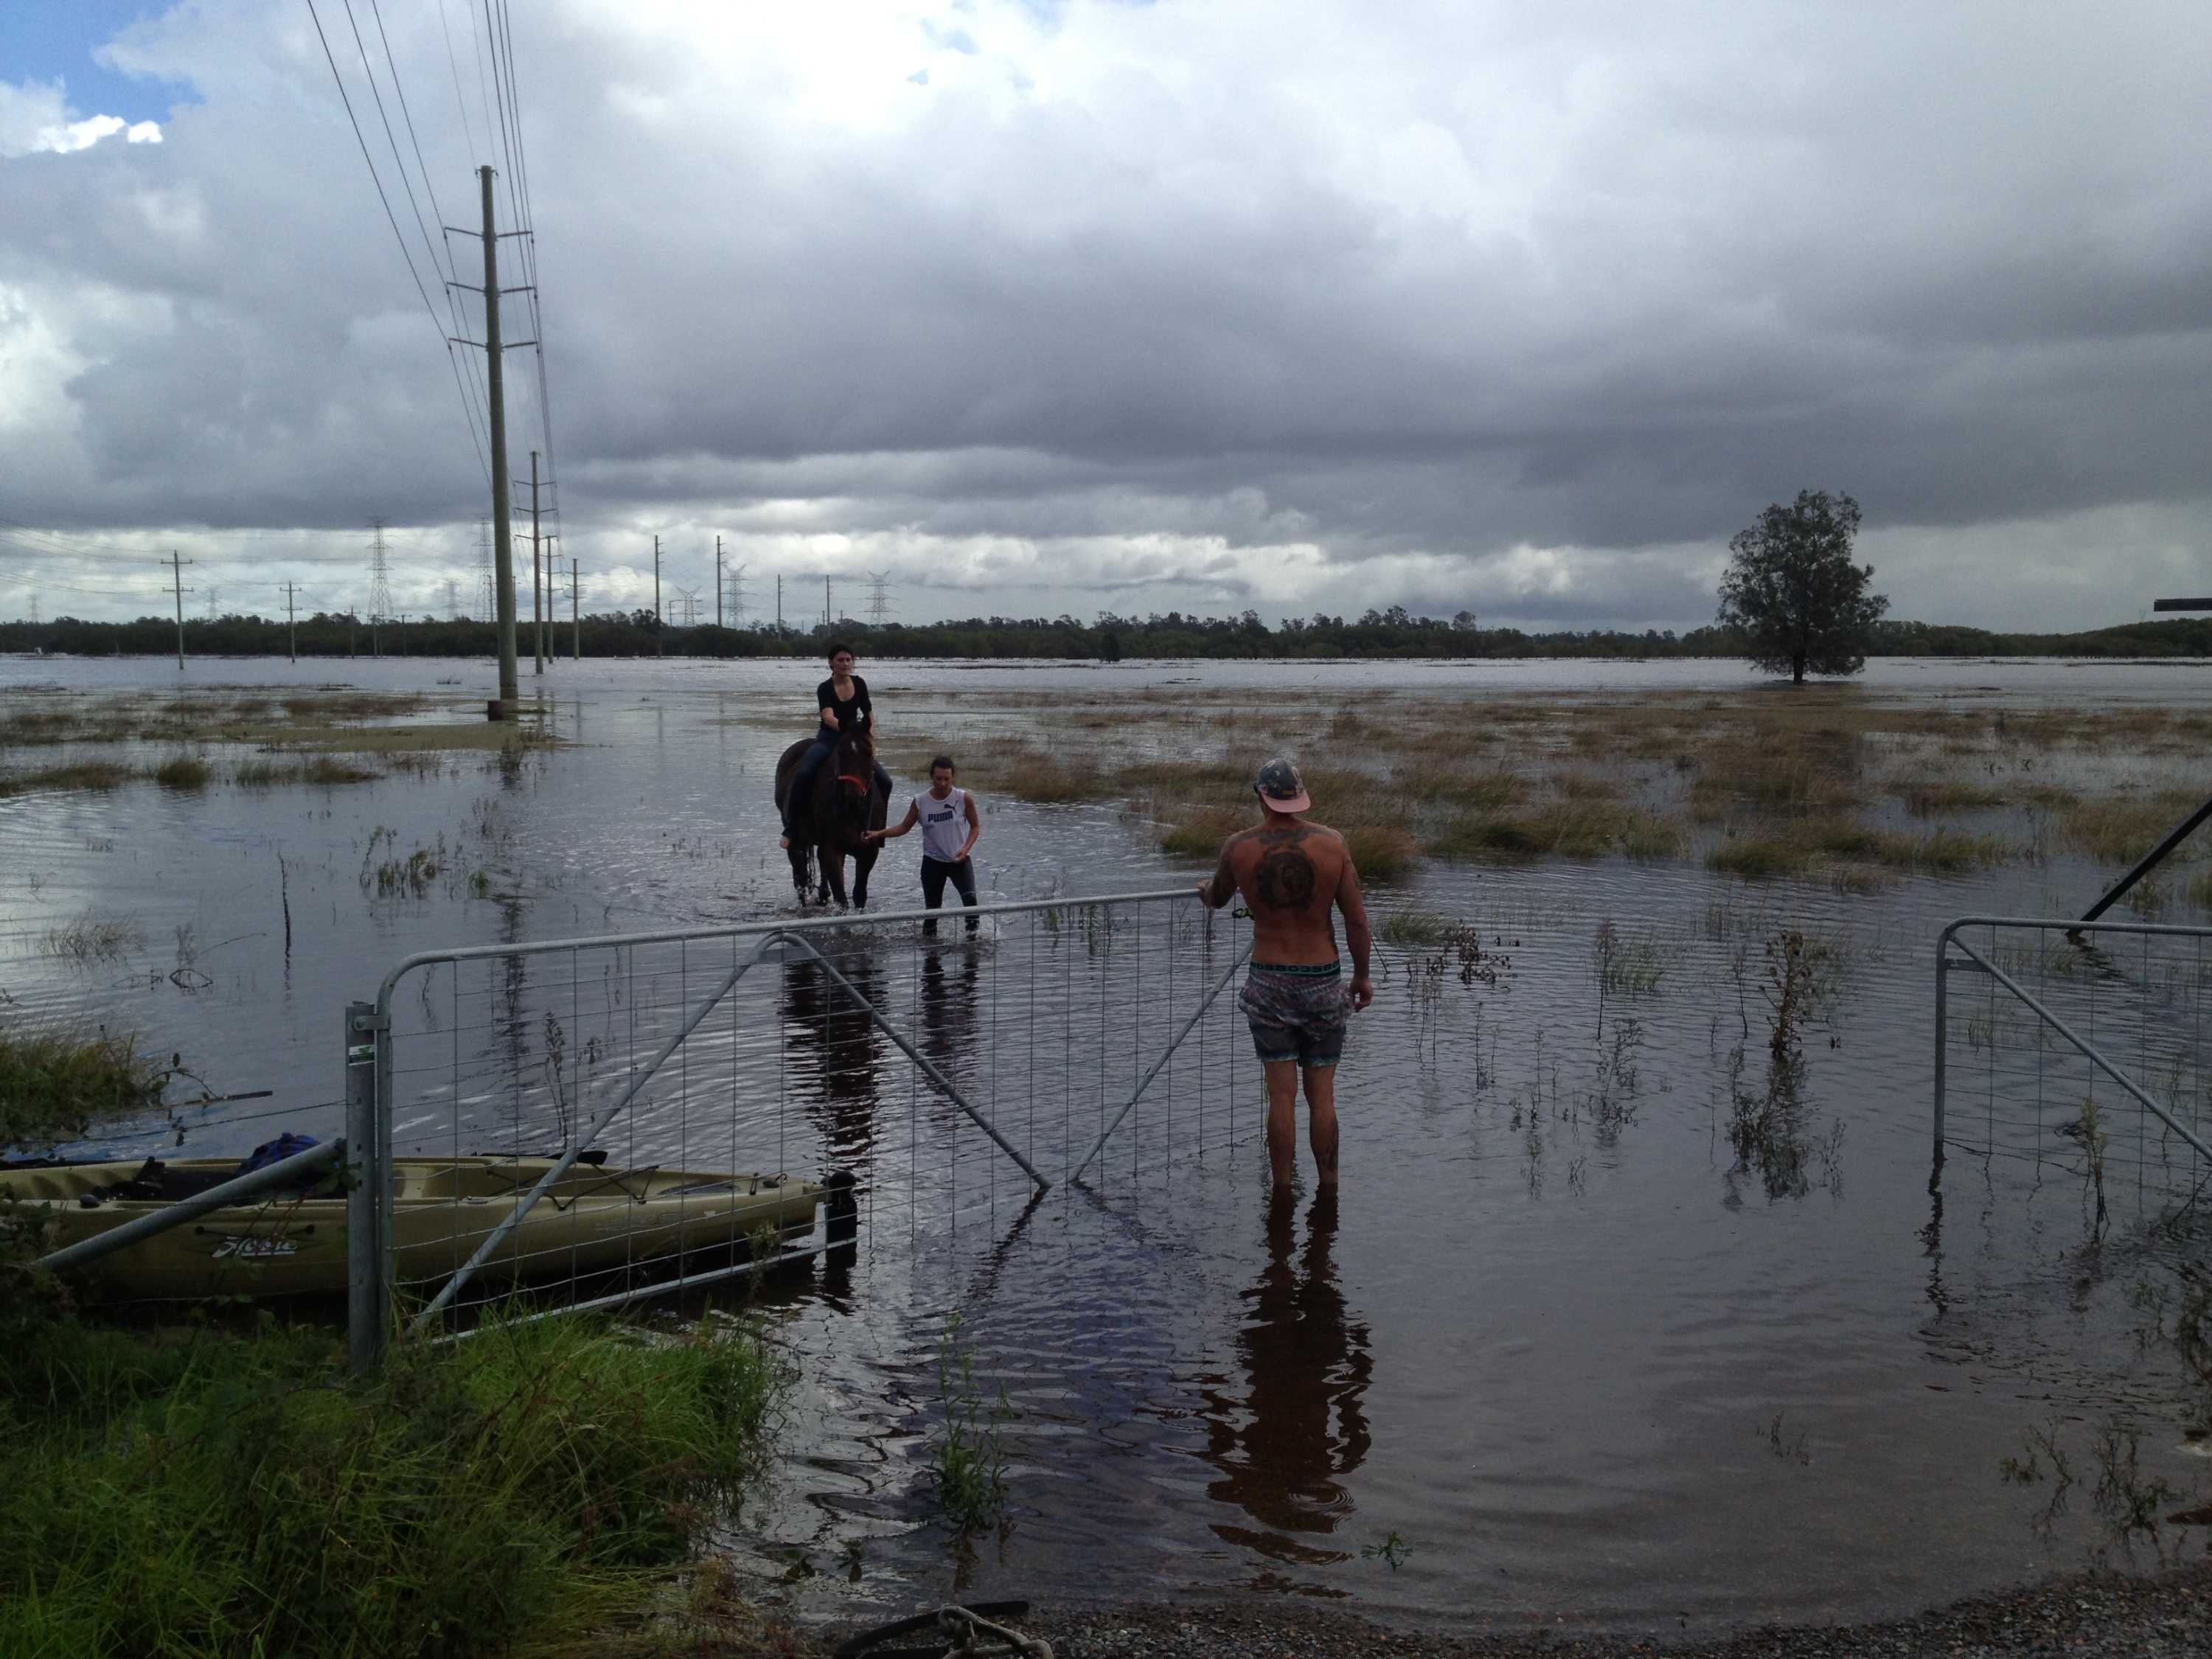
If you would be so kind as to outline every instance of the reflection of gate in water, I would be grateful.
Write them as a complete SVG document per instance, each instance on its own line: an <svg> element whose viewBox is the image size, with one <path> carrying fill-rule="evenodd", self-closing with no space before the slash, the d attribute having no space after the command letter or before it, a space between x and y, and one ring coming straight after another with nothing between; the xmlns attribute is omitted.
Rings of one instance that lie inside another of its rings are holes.
<svg viewBox="0 0 2212 1659"><path fill-rule="evenodd" d="M993 906L936 920L918 911L466 949L410 957L349 1018L349 1161L371 1191L392 1191L392 1158L434 1159L441 1179L404 1189L352 1230L356 1357L377 1352L390 1290L431 1300L423 1317L503 1298L518 1279L559 1285L571 1300L604 1301L753 1271L760 1261L819 1254L831 1241L828 1225L793 1222L809 1182L849 1177L864 1244L899 1250L1011 1219L1053 1182L1077 1174L1096 1192L1168 1179L1181 1159L1231 1150L1258 1130L1264 1097L1225 989L1248 949L1243 925L1180 890ZM764 1192L676 1176L678 1171L786 1176Z"/></svg>

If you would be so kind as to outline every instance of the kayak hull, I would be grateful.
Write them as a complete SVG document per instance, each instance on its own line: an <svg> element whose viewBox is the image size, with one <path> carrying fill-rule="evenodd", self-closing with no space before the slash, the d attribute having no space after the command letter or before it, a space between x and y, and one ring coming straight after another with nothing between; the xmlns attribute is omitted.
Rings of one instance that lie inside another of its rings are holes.
<svg viewBox="0 0 2212 1659"><path fill-rule="evenodd" d="M658 1266L686 1254L750 1244L767 1231L772 1247L811 1229L822 1185L786 1176L658 1169L623 1170L578 1163L533 1206L476 1276L491 1284L562 1279ZM85 1290L101 1301L328 1294L344 1291L348 1280L347 1195L328 1181L303 1192L279 1193L243 1205L220 1208L93 1261L77 1271ZM442 1283L474 1253L555 1164L546 1158L395 1158L392 1212L396 1277L402 1286ZM234 1160L174 1160L132 1168L112 1163L0 1170L0 1201L14 1200L46 1223L46 1249L58 1249L106 1231L236 1174Z"/></svg>

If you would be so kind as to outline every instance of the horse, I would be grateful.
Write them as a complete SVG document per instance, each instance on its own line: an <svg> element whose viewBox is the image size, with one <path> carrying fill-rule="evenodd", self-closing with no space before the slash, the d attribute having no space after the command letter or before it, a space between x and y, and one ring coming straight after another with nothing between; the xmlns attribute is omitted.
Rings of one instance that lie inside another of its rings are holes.
<svg viewBox="0 0 2212 1659"><path fill-rule="evenodd" d="M848 907L843 862L848 854L854 860L855 878L850 905L865 909L869 875L880 852L880 842L863 840L863 831L885 828L890 799L878 779L872 737L864 732L841 735L831 755L814 773L809 799L801 804L788 850L795 890L803 906L808 896L810 854L815 858L818 874L817 902L827 904L833 896L841 909ZM781 814L798 763L811 739L792 744L781 756L775 773L775 803Z"/></svg>

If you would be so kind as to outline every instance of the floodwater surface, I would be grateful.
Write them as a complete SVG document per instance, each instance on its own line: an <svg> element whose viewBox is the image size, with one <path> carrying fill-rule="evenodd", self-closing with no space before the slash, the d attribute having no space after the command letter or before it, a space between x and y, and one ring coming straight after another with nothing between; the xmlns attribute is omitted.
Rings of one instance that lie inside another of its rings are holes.
<svg viewBox="0 0 2212 1659"><path fill-rule="evenodd" d="M848 1617L960 1589L1049 1601L1201 1594L1316 1596L1408 1621L1467 1617L1650 1632L1893 1613L2084 1565L2202 1547L2203 1531L2163 1518L2204 1502L2184 1396L2132 1291L2200 1239L2167 1217L2172 1160L2106 1088L2096 1172L2069 1139L2089 1076L1977 986L1953 1012L1951 1153L1931 1195L1934 939L1953 916L2077 914L2112 872L2053 853L1967 875L1907 874L1865 891L1822 879L1742 883L1688 860L1423 865L1370 896L1379 918L1400 916L1341 1071L1342 1194L1269 1193L1258 1073L1226 996L1204 1017L1085 1179L1030 1202L1028 1183L806 963L779 958L734 988L616 1158L857 1170L869 1191L859 1265L776 1280L757 1300L796 1363L775 1480L738 1516L729 1547L803 1612ZM413 951L738 925L797 914L769 798L775 755L808 729L809 663L562 663L544 678L545 749L450 752L354 784L242 787L222 771L205 787L29 792L1 799L0 1012L107 1024L186 1067L170 1098L271 1092L102 1129L87 1153L240 1153L282 1129L338 1133L343 1010ZM995 916L979 934L845 927L822 945L847 976L1048 1176L1065 1174L1242 947L1233 918L1202 921L1194 903ZM672 955L567 954L420 969L399 985L402 1142L438 1148L549 1132L622 1043L642 1050L736 962L727 939ZM866 664L888 740L974 755L1032 735L1028 716L1055 696L1153 694L1232 720L1278 690L1325 698L1409 691L1467 720L1485 697L1741 690L1732 665ZM989 796L978 854L987 903L1173 888L1203 875L1118 799L1037 804ZM2039 963L2037 983L2200 1113L2201 941L2163 939L2100 978ZM71 662L0 660L9 711L76 695L249 684L416 690L480 714L485 663ZM1875 662L1870 695L2002 708L2212 707L2203 665ZM959 1534L935 1493L951 1436L1004 1468L996 1524ZM878 866L872 908L917 902L911 840ZM2201 790L2186 756L2082 761ZM1776 1078L1779 1002L1799 1059ZM1778 1099L1774 1133L1735 1133Z"/></svg>

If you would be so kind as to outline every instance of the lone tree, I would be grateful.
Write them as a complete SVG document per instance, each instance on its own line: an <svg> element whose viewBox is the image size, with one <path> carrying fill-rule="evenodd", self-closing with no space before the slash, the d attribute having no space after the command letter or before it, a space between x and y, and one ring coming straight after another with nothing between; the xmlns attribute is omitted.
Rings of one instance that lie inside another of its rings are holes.
<svg viewBox="0 0 2212 1659"><path fill-rule="evenodd" d="M1839 675L1860 672L1873 626L1888 608L1887 597L1866 592L1874 568L1852 564L1850 550L1862 515L1851 496L1803 490L1791 506L1772 505L1729 543L1732 562L1720 585L1718 623L1743 635L1749 659L1762 672L1788 672L1801 684L1808 674Z"/></svg>

